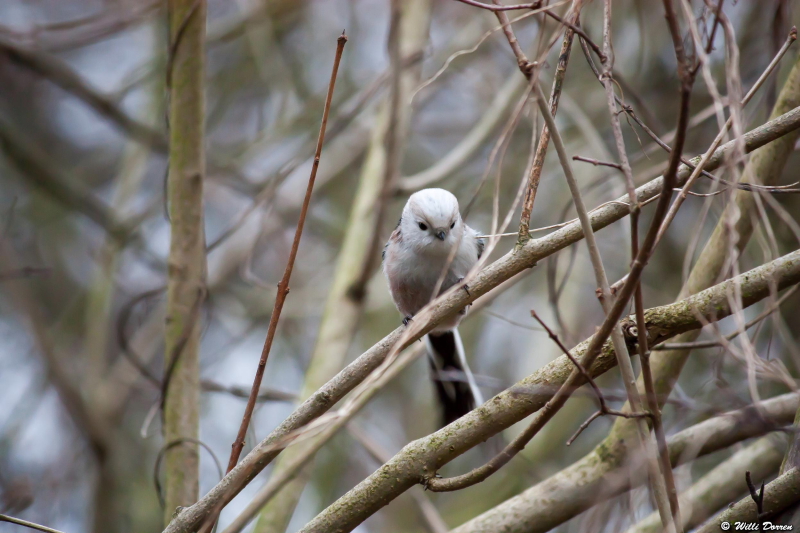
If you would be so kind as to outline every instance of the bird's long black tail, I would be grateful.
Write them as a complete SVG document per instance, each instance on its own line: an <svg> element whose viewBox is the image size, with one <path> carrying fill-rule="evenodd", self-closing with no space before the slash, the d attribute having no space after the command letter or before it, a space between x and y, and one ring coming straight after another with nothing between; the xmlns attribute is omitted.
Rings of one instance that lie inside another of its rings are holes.
<svg viewBox="0 0 800 533"><path fill-rule="evenodd" d="M432 378L435 385L441 411L442 427L456 420L475 408L476 404L475 395L468 379L469 371L461 362L466 360L459 354L459 350L464 351L456 330L441 333L426 335Z"/></svg>

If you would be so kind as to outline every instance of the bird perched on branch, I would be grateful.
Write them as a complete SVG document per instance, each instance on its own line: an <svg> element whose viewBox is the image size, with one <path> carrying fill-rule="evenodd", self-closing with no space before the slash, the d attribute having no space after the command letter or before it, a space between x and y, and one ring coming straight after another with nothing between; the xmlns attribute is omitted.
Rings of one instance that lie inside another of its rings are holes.
<svg viewBox="0 0 800 533"><path fill-rule="evenodd" d="M399 311L404 315L403 323L407 325L414 315L435 297L462 281L481 256L485 245L478 232L466 225L461 217L456 197L444 189L432 188L418 191L408 199L398 223L383 251L383 269L387 278L391 295ZM452 317L439 324L426 337L426 341L433 378L442 410L442 420L444 426L461 417L483 401L465 357L463 344L456 328L467 311L465 307Z"/></svg>

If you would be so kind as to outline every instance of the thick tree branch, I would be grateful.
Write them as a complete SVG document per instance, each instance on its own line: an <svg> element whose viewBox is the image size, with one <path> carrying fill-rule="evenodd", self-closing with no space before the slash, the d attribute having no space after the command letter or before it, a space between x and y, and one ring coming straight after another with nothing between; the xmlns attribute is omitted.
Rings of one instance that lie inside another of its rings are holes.
<svg viewBox="0 0 800 533"><path fill-rule="evenodd" d="M584 488L602 482L601 478L607 470L595 467L598 461L615 463L617 455L625 452L636 428L626 420L617 419L609 436L589 454L564 471L491 509L463 526L463 531L480 530L480 524L501 524L511 532L524 528L541 533L585 510L588 506ZM724 214L697 261L678 298L682 298L708 288L726 275L724 271L733 233L738 236L737 249L741 250L746 244L754 229L755 198L750 192L736 192L735 201L725 208L741 214L733 228L724 222L728 215ZM742 182L776 184L800 131L796 131L752 154L742 179ZM668 396L691 351L683 349L658 352L651 357L655 391L660 402ZM800 104L800 61L796 61L772 113L774 117L798 108ZM543 516L535 503L545 492L557 511ZM678 336L675 340L682 343L694 341L699 333L697 329ZM582 472L580 486L567 481L574 472ZM719 164L714 164L705 168L712 171ZM645 391L640 379L639 389ZM725 144L733 149L733 142Z"/></svg>
<svg viewBox="0 0 800 533"><path fill-rule="evenodd" d="M687 490L680 495L681 507L683 511L683 529L689 530L697 526L745 492L746 488L741 482L748 470L757 479L765 479L777 472L782 456L783 446L779 438L769 435L738 451L733 455L719 464L697 481ZM662 531L659 517L654 513L627 530L627 533L658 533Z"/></svg>
<svg viewBox="0 0 800 533"><path fill-rule="evenodd" d="M643 484L646 480L638 464L631 464L632 457L624 443L616 446L602 445L580 460L502 505L454 529L451 533L486 533L500 530L510 533L544 533L598 504ZM740 442L784 427L791 422L799 397L795 392L763 401L758 407L754 405L711 418L675 434L667 440L671 464L675 467ZM660 527L660 520L656 514L655 519Z"/></svg>
<svg viewBox="0 0 800 533"><path fill-rule="evenodd" d="M399 327L364 353L301 405L277 428L248 454L230 473L196 504L182 511L166 529L166 533L187 533L197 526L219 503L229 501L265 467L280 452L272 446L285 436L307 424L327 411L378 367L403 333L404 327ZM580 224L573 222L542 238L530 241L522 247L507 254L478 273L470 284L469 294L462 290L450 291L433 302L429 319L417 325L421 328L403 344L407 346L432 329L435 325L520 272L535 265L540 260L580 240L582 236ZM745 139L747 151L758 148L800 127L800 109L796 109L746 134ZM626 196L594 210L591 214L593 229L598 230L630 214ZM638 202L643 202L658 195L663 187L663 178L657 178L637 189ZM718 149L707 168L717 168L733 145L729 143ZM691 170L683 165L678 174L679 180L685 180Z"/></svg>
<svg viewBox="0 0 800 533"><path fill-rule="evenodd" d="M800 501L800 469L793 468L765 486L763 505L763 513L773 516ZM722 530L721 525L723 521L733 525L738 522L757 522L760 518L757 512L756 504L749 495L696 530L697 533L715 533ZM740 482L746 487L743 478Z"/></svg>
<svg viewBox="0 0 800 533"><path fill-rule="evenodd" d="M199 462L196 443L199 433L200 386L199 381L200 311L206 290L206 266L203 191L205 172L205 48L206 4L204 0L170 0L168 8L170 15L170 48L174 53L170 107L170 162L167 188L171 228L168 272L165 341L165 362L167 375L162 386L162 398L164 437L166 442L179 441L183 443L165 451L165 523L169 521L177 507L190 505L197 500L199 488Z"/></svg>
<svg viewBox="0 0 800 533"><path fill-rule="evenodd" d="M302 533L349 532L382 507L417 483L425 483L442 466L474 446L532 413L551 403L556 388L563 390L562 385L570 380L576 388L586 383L584 378L572 379L574 365L566 356L562 356L524 380L453 423L431 435L408 444L390 461L324 511L302 529ZM730 298L733 289L741 290L744 307L770 295L776 287L783 288L800 282L800 249L770 263L763 265L679 302L646 311L645 316L648 327L648 340L657 341L700 326L708 319L718 320L732 313ZM588 369L593 376L601 374L616 365L615 354L609 342L605 342L593 366ZM590 339L573 348L573 357L585 360L594 340ZM629 332L634 320L627 318L619 324L631 340L636 337Z"/></svg>

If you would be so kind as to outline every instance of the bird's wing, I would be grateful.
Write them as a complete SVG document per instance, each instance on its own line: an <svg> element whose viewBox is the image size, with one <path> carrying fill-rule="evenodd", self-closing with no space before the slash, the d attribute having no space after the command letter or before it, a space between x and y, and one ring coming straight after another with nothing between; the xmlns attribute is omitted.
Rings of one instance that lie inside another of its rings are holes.
<svg viewBox="0 0 800 533"><path fill-rule="evenodd" d="M385 260L388 247L392 244L400 242L402 239L402 235L400 226L401 218L398 223L395 229L392 233L389 239L384 246L381 254L382 260Z"/></svg>
<svg viewBox="0 0 800 533"><path fill-rule="evenodd" d="M480 233L471 227L467 226L468 234L469 234L476 239L477 254L477 258L480 259L484 251L485 247L485 241L483 238L479 238Z"/></svg>

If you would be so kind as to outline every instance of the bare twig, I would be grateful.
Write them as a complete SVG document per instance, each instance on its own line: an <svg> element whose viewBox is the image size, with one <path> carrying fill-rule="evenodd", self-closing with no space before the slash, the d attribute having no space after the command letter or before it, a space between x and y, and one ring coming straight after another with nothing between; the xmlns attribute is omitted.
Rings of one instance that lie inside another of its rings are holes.
<svg viewBox="0 0 800 533"><path fill-rule="evenodd" d="M282 309L289 292L289 282L297 254L302 233L319 164L332 98L336 77L344 46L347 40L344 31L337 41L337 47L332 72L325 103L314 159L291 250L283 276L279 284L266 338L245 409L237 436L231 447L231 452L226 472L230 472L236 464L244 446L246 433L259 395L259 391L265 368L275 334ZM201 530L205 532L211 529L217 518L213 512Z"/></svg>
<svg viewBox="0 0 800 533"><path fill-rule="evenodd" d="M530 79L530 73L533 67L521 47L513 31L508 17L503 9L495 9L494 12L499 22L513 52L520 70L527 79ZM503 5L497 0L492 0L493 6L486 4L481 4L467 0L466 3L480 7L486 7L484 6L499 8L508 7Z"/></svg>
<svg viewBox="0 0 800 533"><path fill-rule="evenodd" d="M568 520L597 505L645 483L646 479L635 458L626 453L614 453L613 447L602 447L558 473L526 490L519 496L502 504L454 529L452 533L476 533L482 531L509 530L520 529L524 519L524 530L534 533L543 533L553 530ZM791 422L798 399L796 392L764 400L759 407L751 404L737 410L714 416L671 436L668 441L671 463L676 467L739 442L781 429ZM656 512L657 532L664 530Z"/></svg>
<svg viewBox="0 0 800 533"><path fill-rule="evenodd" d="M572 157L572 160L577 161L589 163L593 164L595 166L605 166L613 168L622 171L623 169L622 165L617 163L601 161L594 159L577 155Z"/></svg>
<svg viewBox="0 0 800 533"><path fill-rule="evenodd" d="M581 198L580 190L573 175L563 142L556 131L553 132L554 143L571 192L577 213L583 227L600 296L600 300L607 317L612 311L612 303L615 297L611 293L609 284L591 227L588 214ZM647 464L649 469L653 493L663 520L669 531L670 515L668 511L672 509L673 523L681 523L674 519L677 507L677 496L670 498L670 486L674 495L674 482L670 484L671 472L666 473L663 459L660 476L646 423L640 418L637 424L640 445L648 458ZM605 82L619 156L624 173L626 177L631 213L633 257L638 260L638 217L639 209L632 175L625 150L617 115L614 108L613 89L610 80ZM635 385L636 379L620 329L609 330L626 390L633 413L639 413L643 411L640 397ZM611 57L610 30L610 3L606 2L604 30L604 44L606 56ZM555 129L554 120L546 115L540 104L540 109L550 127ZM565 402L569 394L565 392L563 396ZM540 89L536 96L541 99Z"/></svg>
<svg viewBox="0 0 800 533"><path fill-rule="evenodd" d="M133 138L162 152L166 152L168 148L168 143L164 134L128 116L111 100L101 95L89 86L71 69L59 61L39 52L28 50L0 38L0 52L16 63L34 71L85 102L100 114L106 117L116 124Z"/></svg>
<svg viewBox="0 0 800 533"><path fill-rule="evenodd" d="M521 212L518 242L524 242L530 239L529 227L534 203L540 180L546 154L551 135L547 125L543 125L528 177L528 181ZM559 100L573 41L574 33L573 29L567 28L565 32L553 81L549 102L550 111L554 117L557 113ZM577 11L573 17L577 20L578 15Z"/></svg>
<svg viewBox="0 0 800 533"><path fill-rule="evenodd" d="M751 478L751 471L746 471L745 478L751 498L755 504L757 513L756 514L759 525L759 531L763 531L764 526L763 522L765 514L764 509L764 500L765 484L762 480L760 491L757 492Z"/></svg>
<svg viewBox="0 0 800 533"><path fill-rule="evenodd" d="M231 452L226 474L230 472L236 465L245 443L245 438L257 400L266 365L276 331L282 309L289 292L289 283L297 254L318 168L338 70L344 47L347 41L347 37L344 30L337 40L337 46L322 117L314 159L307 187L286 268L279 284L267 333L250 393L236 438L231 447ZM210 515L201 531L205 533L211 530L216 519L216 513L221 510L223 506L218 506L214 513Z"/></svg>
<svg viewBox="0 0 800 533"><path fill-rule="evenodd" d="M547 405L536 419L522 432L499 454L483 465L464 475L446 479L430 478L426 480L426 488L439 492L459 490L483 481L510 461L519 451L523 449L545 424L564 404L582 375L581 370L592 365L592 358L581 362ZM605 296L600 300L607 313L610 309L610 295L607 278L601 259L588 213L582 199L577 183L571 169L564 145L540 86L534 79L533 88L539 109L544 118L552 139L569 186L589 250L597 283L601 288ZM611 331L614 346L620 360L628 354L620 328ZM635 390L635 377L630 376L632 382ZM643 443L647 435L643 432Z"/></svg>
<svg viewBox="0 0 800 533"><path fill-rule="evenodd" d="M475 0L456 0L465 4L496 12L500 12L512 10L533 9L537 9L541 6L542 0L530 3L510 5L488 4L482 3Z"/></svg>
<svg viewBox="0 0 800 533"><path fill-rule="evenodd" d="M677 493L666 446L666 440L661 421L661 413L657 402L650 368L641 284L636 282L633 295L638 335L638 353L642 367L642 375L645 386L645 395L652 422L657 445L658 468L652 467L650 457L646 458L650 467L652 489L665 530L678 532L682 531ZM604 86L610 118L621 169L624 176L630 204L631 246L631 258L637 258L639 251L639 222L640 206L637 201L633 176L625 145L616 104L612 74L614 57L611 33L612 9L611 0L605 0L604 5L603 44L607 59L601 80ZM634 413L643 410L635 383L635 376L629 360L619 361L631 408ZM649 440L649 435L641 421L638 421L639 434ZM666 492L668 503L664 501L664 495L662 491ZM660 480L654 478L660 470ZM669 509L671 518L665 513Z"/></svg>
<svg viewBox="0 0 800 533"><path fill-rule="evenodd" d="M685 184L681 192L676 198L663 221L656 242L657 244L664 235L686 197L686 193L700 174L704 167L708 156L720 145L726 134L733 123L734 114L732 114L725 123ZM793 29L780 51L770 63L765 71L741 101L741 106L746 105L751 99L755 93L763 84L790 46L793 44L797 37L797 31Z"/></svg>
<svg viewBox="0 0 800 533"><path fill-rule="evenodd" d="M221 464L217 456L209 445L198 439L186 437L176 439L164 444L157 453L153 468L153 472L154 484L159 501L162 509L165 505L163 493L159 476L160 466L166 452L170 449L187 442L198 445L207 451L211 457L217 470L218 474L220 478L224 475Z"/></svg>
<svg viewBox="0 0 800 533"><path fill-rule="evenodd" d="M800 469L793 468L765 486L763 496L753 496L755 489L754 485L750 494L718 515L698 529L696 533L709 533L721 531L720 524L724 522L731 524L738 522L751 522L763 520L765 514L772 515L786 509L800 501Z"/></svg>
<svg viewBox="0 0 800 533"><path fill-rule="evenodd" d="M402 7L399 34L391 38L398 40L402 53L399 80L392 73L397 71L398 65L392 61L386 76L391 79L392 91L382 99L362 166L343 240L339 250L332 280L311 357L306 368L306 375L301 391L301 399L305 400L344 367L365 310L369 288L361 281L362 271L372 275L375 269L371 268L379 254L372 247L377 235L384 235L384 225L377 223L380 211L385 211L391 199L385 196L382 186L387 175L385 167L388 163L387 131L392 111L390 104L395 101L406 102L398 110L396 122L402 125L397 133L397 149L402 153L413 109L408 103L408 90L419 82L421 70L408 64L407 57L420 56L428 41L428 32L424 30L430 23L431 5L427 2L406 2ZM259 513L254 533L286 530L314 466L312 457L303 467L302 472L276 494ZM275 478L313 443L314 438L283 451L270 475ZM399 81L399 100L394 92L395 80Z"/></svg>
<svg viewBox="0 0 800 533"><path fill-rule="evenodd" d="M302 533L320 533L326 531L351 531L366 518L417 483L427 484L435 471L462 453L538 409L536 420L542 420L541 416L557 398L550 393L554 387L562 387L571 378L574 366L565 355L543 368L534 376L510 390L497 396L480 407L432 435L409 444L390 461L319 515L303 529ZM720 306L725 310L716 317L727 316L731 310L726 291L739 282L748 285L746 305L757 294L752 289L752 282L762 276L755 273L762 272L763 292L757 295L766 297L772 293L773 280L781 287L788 286L775 278L777 264L783 264L795 273L796 281L800 281L800 250L779 260L722 283L708 290L672 305L671 309L682 309L694 322L699 323L698 313L702 316ZM573 349L573 355L581 354L581 363L595 376L599 375L598 370L607 364L616 364L613 350L606 343L602 359L594 358L592 368L586 365L586 356L597 335L593 339ZM657 339L663 331L651 321L667 318L658 311L650 310L646 313L649 334ZM543 424L535 422L522 433L538 430ZM557 363L560 368L557 379L550 372ZM531 390L529 395L518 391L523 388ZM577 379L574 384L581 385L583 379ZM492 423L478 423L481 419ZM719 298L710 296L718 293Z"/></svg>
<svg viewBox="0 0 800 533"><path fill-rule="evenodd" d="M347 37L344 32L337 40L337 47L322 118L314 160L306 192L294 238L285 270L279 285L265 341L244 415L236 439L232 445L232 450L227 469L229 473L236 464L244 445L245 436L253 412L269 354L275 334L283 305L289 292L289 282L294 265L308 209L321 154L329 112L339 65Z"/></svg>
<svg viewBox="0 0 800 533"><path fill-rule="evenodd" d="M585 32L581 29L579 25L568 21L547 10L546 14L563 25L567 27L575 33L581 36L582 40L586 42L598 56L602 61L606 61L607 57L597 44L593 42Z"/></svg>
<svg viewBox="0 0 800 533"><path fill-rule="evenodd" d="M796 30L793 28L782 48L776 55L748 93L751 97L766 80L773 71L797 36ZM631 107L623 102L619 97L615 97L616 101L631 119L660 147L670 154L673 149L639 118ZM701 169L700 174L712 180L741 190L752 191L765 191L779 193L782 187L768 186L746 183L734 183L715 176L706 171ZM581 44L586 60L598 79L602 84L602 76L592 60L586 43L581 38ZM682 156L681 162L693 169L697 166Z"/></svg>
<svg viewBox="0 0 800 533"><path fill-rule="evenodd" d="M740 335L745 333L747 329L760 322L780 309L780 305L797 291L797 287L792 287L783 294L776 302L753 319L747 322L744 327L724 336L723 339L728 341ZM680 343L663 343L653 347L652 350L694 349L716 347L722 345L722 341L719 340L715 341L694 342Z"/></svg>
<svg viewBox="0 0 800 533"><path fill-rule="evenodd" d="M218 484L194 505L182 512L166 529L164 533L187 533L192 528L196 528L217 506L226 504L262 470L280 452L272 446L281 439L319 417L350 392L372 372L381 365L396 342L402 335L404 328L400 327L393 331L354 361L308 399L288 418L259 444ZM580 240L582 236L580 225L576 222L571 222L555 232L540 239L529 241L526 245L496 261L477 274L471 283L469 294L462 290L449 292L437 299L433 313L417 323L419 330L403 344L407 346L429 331L439 322L546 257ZM800 108L780 116L745 135L746 149L751 151L800 128ZM593 229L598 230L628 215L629 208L624 196L616 201L607 203L592 212ZM663 178L658 178L636 189L640 203L659 197L663 187ZM709 168L716 168L733 145L727 144L720 148L709 164ZM683 167L679 174L681 181L689 175L689 168Z"/></svg>
<svg viewBox="0 0 800 533"><path fill-rule="evenodd" d="M574 358L558 337L542 320L532 309L531 316L538 321L548 334L552 341L553 340L576 367L592 388L599 405L599 409L590 418L586 420L566 443L568 447L573 443L583 430L587 428L594 420L604 415L619 416L627 418L644 417L650 417L651 413L628 413L608 408L605 397L604 396L592 377L584 368L578 360Z"/></svg>
<svg viewBox="0 0 800 533"><path fill-rule="evenodd" d="M0 513L0 522L5 522L26 527L32 529L45 532L46 533L63 533L61 531L38 524L24 520L12 517Z"/></svg>
<svg viewBox="0 0 800 533"><path fill-rule="evenodd" d="M768 435L759 439L752 444L741 448L729 458L724 460L699 479L693 481L691 487L681 493L680 498L682 505L687 511L683 517L684 530L690 530L701 524L719 510L741 495L741 478L747 470L752 470L753 474L761 479L771 476L779 467L785 440L774 435ZM639 522L625 533L656 533L661 531L661 524L655 512Z"/></svg>

